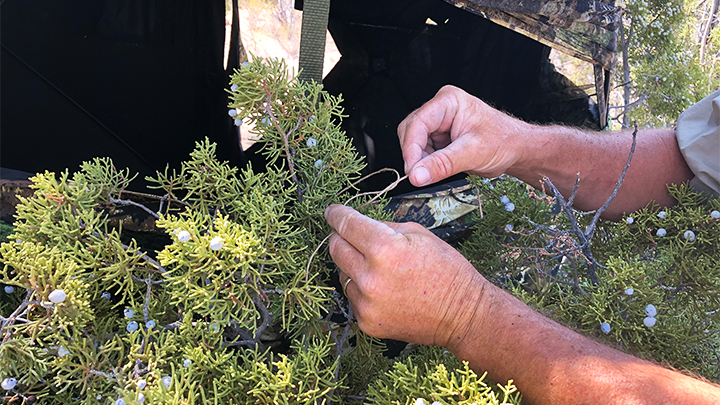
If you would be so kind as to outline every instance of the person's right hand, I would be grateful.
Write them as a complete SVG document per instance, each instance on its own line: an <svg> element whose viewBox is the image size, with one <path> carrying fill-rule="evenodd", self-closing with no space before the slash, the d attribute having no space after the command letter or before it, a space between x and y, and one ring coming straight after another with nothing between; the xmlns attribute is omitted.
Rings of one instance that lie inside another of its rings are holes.
<svg viewBox="0 0 720 405"><path fill-rule="evenodd" d="M527 124L495 109L473 96L456 87L446 86L439 90L435 97L411 114L399 124L398 132L405 164L405 171L409 176L411 183L418 187L433 183L458 173L465 172L493 178L504 173L522 158L522 147L526 145L522 135L529 133Z"/></svg>

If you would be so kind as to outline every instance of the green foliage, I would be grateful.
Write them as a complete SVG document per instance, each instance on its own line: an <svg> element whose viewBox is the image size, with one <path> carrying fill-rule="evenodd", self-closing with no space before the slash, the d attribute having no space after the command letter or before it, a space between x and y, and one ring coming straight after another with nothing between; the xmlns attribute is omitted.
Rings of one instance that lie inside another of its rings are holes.
<svg viewBox="0 0 720 405"><path fill-rule="evenodd" d="M563 235L555 236L534 224L559 229L571 230L566 215L552 214L555 201L543 195L538 195L526 186L513 178L502 178L490 183L475 179L480 191L487 198L483 207L484 215L473 234L462 246L462 251L484 275L550 317L621 350L699 374L716 382L720 372L718 312L720 305L720 220L711 217L711 211L720 209L720 199L707 200L686 185L669 187L670 193L679 202L675 207L661 209L652 203L618 222L599 221L596 236L591 243L594 258L603 266L598 268L598 282L593 284L588 273L588 261ZM517 206L513 212L506 211L500 199L505 194ZM650 326L645 325L647 305L653 305L656 311ZM588 222L589 216L579 218L581 224ZM514 226L512 232L505 229L506 223ZM610 330L602 331L602 323L607 323Z"/></svg>
<svg viewBox="0 0 720 405"><path fill-rule="evenodd" d="M641 102L630 112L630 121L635 120L642 126L660 126L669 125L675 122L680 113L710 93L712 89L717 87L717 79L713 79L714 59L711 66L707 60L701 60L698 27L704 25L701 17L696 18L692 15L697 6L696 2L680 0L633 0L626 3L624 15L625 36L630 38L627 48L630 73L630 84L634 99ZM617 73L623 74L622 64L618 63ZM618 83L623 83L624 79L618 79Z"/></svg>
<svg viewBox="0 0 720 405"><path fill-rule="evenodd" d="M230 116L255 123L269 166L261 174L250 167L240 170L215 159L215 145L201 140L180 168L167 168L150 182L161 194L152 208L132 201L133 193L126 191L134 177L128 169L118 170L110 159L98 158L83 164L78 172L41 173L32 178L34 195L18 205L13 231L0 246L0 282L9 289L0 295L0 380L15 377L18 381L0 403L87 404L314 404L351 402L366 399L368 386L389 370L390 361L383 356L384 345L360 332L350 320L348 301L335 290L337 278L324 241L330 230L322 215L327 204L346 203L377 219L389 219L382 200L369 204L370 196L357 196L353 183L364 165L338 124L342 116L338 99L327 95L317 83L302 83L287 75L285 62L256 59L231 75ZM107 215L117 206L134 206L154 217L157 228L166 234L167 244L158 251L149 251L121 227L110 226ZM427 375L442 390L484 391L486 383L464 367L450 373ZM399 389L393 396L404 403L410 394Z"/></svg>

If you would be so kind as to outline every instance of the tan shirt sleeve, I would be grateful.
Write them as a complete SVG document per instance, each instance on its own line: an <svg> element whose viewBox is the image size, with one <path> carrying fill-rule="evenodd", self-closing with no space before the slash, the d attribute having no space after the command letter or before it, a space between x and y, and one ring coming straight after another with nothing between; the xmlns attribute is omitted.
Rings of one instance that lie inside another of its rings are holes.
<svg viewBox="0 0 720 405"><path fill-rule="evenodd" d="M720 196L720 89L683 112L678 119L676 133L679 147L689 167L695 175L690 184L697 191L716 197Z"/></svg>

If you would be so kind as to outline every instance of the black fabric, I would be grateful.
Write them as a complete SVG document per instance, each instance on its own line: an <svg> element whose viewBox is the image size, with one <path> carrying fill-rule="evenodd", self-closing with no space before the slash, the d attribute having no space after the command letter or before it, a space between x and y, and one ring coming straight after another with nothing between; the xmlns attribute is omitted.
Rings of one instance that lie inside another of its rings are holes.
<svg viewBox="0 0 720 405"><path fill-rule="evenodd" d="M97 156L111 156L118 167L141 173L140 179L168 165L179 168L179 162L187 158L197 141L207 137L218 144L219 158L241 165L243 160L236 129L227 113L228 72L223 67L225 31L225 1L163 0L134 1L130 0L5 0L1 6L1 84L0 166L31 172L69 168L74 171L81 162ZM237 55L235 51L230 58L228 70L238 66Z"/></svg>
<svg viewBox="0 0 720 405"><path fill-rule="evenodd" d="M548 71L549 47L440 0L395 1L371 0L352 2L335 0L331 3L329 29L342 56L339 62L323 81L330 94L343 94L345 111L349 116L342 124L362 153L368 156L370 172L383 167L392 167L403 173L403 162L396 133L397 125L412 111L434 96L443 85L452 84L519 118L541 122L564 122L564 116L540 101L549 91L542 86L548 80L540 80L542 73ZM381 189L393 180L389 175L375 177L364 184L363 189ZM589 116L587 95L572 106L580 109L579 126ZM393 192L402 193L415 190L407 181ZM429 18L437 25L427 24Z"/></svg>

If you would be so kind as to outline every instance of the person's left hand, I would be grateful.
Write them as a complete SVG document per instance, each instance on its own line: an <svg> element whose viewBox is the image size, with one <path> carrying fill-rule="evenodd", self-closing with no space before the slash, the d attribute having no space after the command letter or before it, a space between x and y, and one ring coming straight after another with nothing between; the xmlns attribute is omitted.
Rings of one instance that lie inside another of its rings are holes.
<svg viewBox="0 0 720 405"><path fill-rule="evenodd" d="M348 277L352 278L345 288L359 325L364 332L379 338L389 338L421 344L445 346L462 339L470 323L479 311L480 297L487 282L460 253L417 223L392 223L375 221L346 206L332 205L325 210L326 221L337 231L330 237L330 255L341 270L340 281L343 285Z"/></svg>

